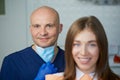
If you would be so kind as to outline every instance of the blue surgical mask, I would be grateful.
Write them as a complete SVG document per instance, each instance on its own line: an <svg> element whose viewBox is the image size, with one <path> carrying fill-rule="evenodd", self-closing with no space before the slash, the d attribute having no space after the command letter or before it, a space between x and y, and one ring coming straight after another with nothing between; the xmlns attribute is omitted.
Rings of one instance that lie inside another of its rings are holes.
<svg viewBox="0 0 120 80"><path fill-rule="evenodd" d="M40 47L36 45L36 51L41 58L46 62L50 62L52 59L54 55L54 46L49 47L45 48Z"/></svg>

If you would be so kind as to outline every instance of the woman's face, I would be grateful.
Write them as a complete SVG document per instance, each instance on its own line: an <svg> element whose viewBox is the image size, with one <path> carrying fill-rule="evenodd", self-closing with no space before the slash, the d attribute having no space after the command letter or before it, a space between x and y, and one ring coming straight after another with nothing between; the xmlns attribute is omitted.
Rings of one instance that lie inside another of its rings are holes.
<svg viewBox="0 0 120 80"><path fill-rule="evenodd" d="M74 59L77 66L82 72L87 73L93 72L95 70L97 61L99 56L99 51L98 46L95 35L94 34L89 28L87 28L85 29L76 35L74 40L73 42L73 46L72 51L73 59Z"/></svg>

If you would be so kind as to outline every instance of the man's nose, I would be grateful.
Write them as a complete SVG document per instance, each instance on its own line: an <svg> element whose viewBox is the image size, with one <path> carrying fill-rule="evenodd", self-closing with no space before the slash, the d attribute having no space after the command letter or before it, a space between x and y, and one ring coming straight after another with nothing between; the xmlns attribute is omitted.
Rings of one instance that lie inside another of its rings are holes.
<svg viewBox="0 0 120 80"><path fill-rule="evenodd" d="M47 31L45 27L41 27L40 30L40 35L45 36L47 33Z"/></svg>

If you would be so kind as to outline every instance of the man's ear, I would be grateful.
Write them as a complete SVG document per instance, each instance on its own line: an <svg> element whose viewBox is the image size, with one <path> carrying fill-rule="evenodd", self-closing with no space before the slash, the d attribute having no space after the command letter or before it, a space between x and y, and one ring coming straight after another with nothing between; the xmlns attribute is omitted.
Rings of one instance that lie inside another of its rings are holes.
<svg viewBox="0 0 120 80"><path fill-rule="evenodd" d="M61 33L62 32L63 24L60 24L59 27L59 33Z"/></svg>

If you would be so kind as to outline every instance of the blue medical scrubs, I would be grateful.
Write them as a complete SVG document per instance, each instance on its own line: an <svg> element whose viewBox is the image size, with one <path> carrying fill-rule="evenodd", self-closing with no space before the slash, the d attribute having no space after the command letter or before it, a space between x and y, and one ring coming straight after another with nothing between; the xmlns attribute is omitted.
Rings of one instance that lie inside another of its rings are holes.
<svg viewBox="0 0 120 80"><path fill-rule="evenodd" d="M45 63L42 59L32 48L32 46L31 46L29 47L28 47L22 50L9 55L4 58L0 74L0 80L34 80L34 79L36 76L39 70L40 66L44 63ZM55 59L53 63L55 66L56 67L58 68L58 72L63 72L65 67L64 55L64 51L58 47L58 54L57 54Z"/></svg>

